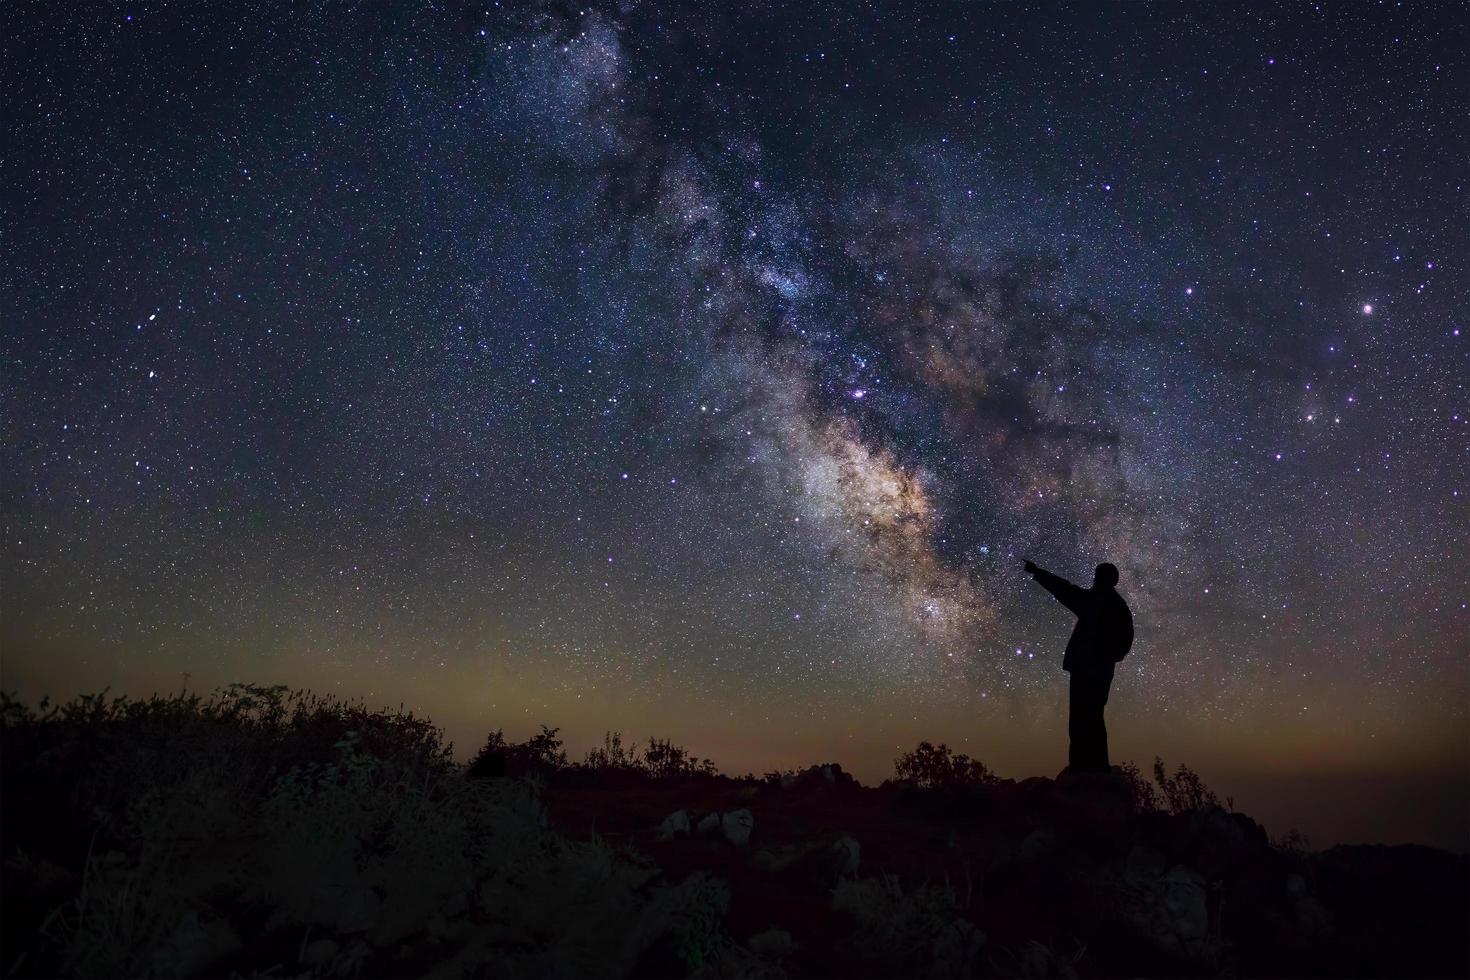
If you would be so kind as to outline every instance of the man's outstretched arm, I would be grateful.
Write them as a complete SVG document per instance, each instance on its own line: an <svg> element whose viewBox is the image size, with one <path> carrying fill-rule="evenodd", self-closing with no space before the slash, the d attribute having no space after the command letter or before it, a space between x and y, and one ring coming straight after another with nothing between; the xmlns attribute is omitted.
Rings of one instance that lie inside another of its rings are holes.
<svg viewBox="0 0 1470 980"><path fill-rule="evenodd" d="M1082 615L1085 598L1085 590L1063 578L1037 566L1028 559L1025 563L1025 570L1034 576L1035 580L1050 592L1065 606L1077 615Z"/></svg>

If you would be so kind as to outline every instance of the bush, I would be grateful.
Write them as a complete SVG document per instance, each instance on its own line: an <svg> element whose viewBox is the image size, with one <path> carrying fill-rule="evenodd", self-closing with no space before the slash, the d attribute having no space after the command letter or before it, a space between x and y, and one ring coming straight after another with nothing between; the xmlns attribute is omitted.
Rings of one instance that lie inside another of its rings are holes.
<svg viewBox="0 0 1470 980"><path fill-rule="evenodd" d="M992 784L997 780L982 763L963 754L955 755L944 742L936 746L924 740L914 751L901 756L894 762L897 779L913 782L920 789L933 789L978 786Z"/></svg>
<svg viewBox="0 0 1470 980"><path fill-rule="evenodd" d="M720 773L711 760L698 758L670 740L650 738L646 747L640 750L637 745L627 749L623 746L621 732L606 732L603 746L588 752L582 765L583 769L598 772L635 772L656 779L702 775L714 776Z"/></svg>
<svg viewBox="0 0 1470 980"><path fill-rule="evenodd" d="M1168 775L1164 762L1160 757L1156 757L1153 766L1154 779L1162 792L1164 805L1171 814L1189 813L1207 806L1222 806L1220 798L1205 785L1201 777L1182 763L1177 768L1172 776ZM1223 805L1227 809L1233 809L1233 798L1227 796Z"/></svg>
<svg viewBox="0 0 1470 980"><path fill-rule="evenodd" d="M673 744L671 740L662 740L650 738L648 746L644 752L642 761L645 771L654 779L680 776L703 775L718 775L718 768L708 759L702 760L690 754L683 748Z"/></svg>
<svg viewBox="0 0 1470 980"><path fill-rule="evenodd" d="M691 969L754 973L761 965L723 934L721 889L711 881L661 882L646 862L601 840L573 841L550 830L535 780L465 780L433 726L402 712L378 712L301 692L238 685L205 699L180 696L139 701L95 695L38 712L0 696L0 756L6 796L3 949L10 973L71 976L404 974L555 976L628 974L644 952L661 940L677 944ZM506 746L499 732L486 743L490 751L519 748L539 766L565 765L555 729L545 729L523 746Z"/></svg>
<svg viewBox="0 0 1470 980"><path fill-rule="evenodd" d="M582 764L584 768L597 771L641 771L643 761L636 746L625 749L620 732L609 731L605 733L604 744L601 748L594 748L587 753Z"/></svg>
<svg viewBox="0 0 1470 980"><path fill-rule="evenodd" d="M1135 763L1128 761L1122 763L1118 768L1123 778L1129 785L1135 811L1142 813L1154 813L1162 810L1159 794L1154 784L1144 777Z"/></svg>
<svg viewBox="0 0 1470 980"><path fill-rule="evenodd" d="M1310 857L1312 853L1310 838L1297 828L1290 828L1284 833L1272 839L1270 843L1273 848L1289 856L1304 859Z"/></svg>
<svg viewBox="0 0 1470 980"><path fill-rule="evenodd" d="M489 734L485 743L469 765L467 775L472 778L490 778L510 775L519 777L531 774L546 775L568 767L568 758L557 735L559 728L551 728L543 724L539 733L523 743L507 743L502 730L498 729Z"/></svg>

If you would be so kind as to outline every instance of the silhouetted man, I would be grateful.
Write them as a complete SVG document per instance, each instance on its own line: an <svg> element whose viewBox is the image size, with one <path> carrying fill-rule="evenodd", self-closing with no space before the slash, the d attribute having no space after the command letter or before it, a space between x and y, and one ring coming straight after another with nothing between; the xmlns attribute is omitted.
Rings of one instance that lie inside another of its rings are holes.
<svg viewBox="0 0 1470 980"><path fill-rule="evenodd" d="M1120 576L1117 567L1110 563L1098 564L1091 589L1084 589L1026 560L1024 568L1078 618L1064 653L1063 669L1070 673L1069 748L1069 770L1076 772L1110 772L1104 713L1115 665L1130 649L1134 633L1130 610L1115 588Z"/></svg>

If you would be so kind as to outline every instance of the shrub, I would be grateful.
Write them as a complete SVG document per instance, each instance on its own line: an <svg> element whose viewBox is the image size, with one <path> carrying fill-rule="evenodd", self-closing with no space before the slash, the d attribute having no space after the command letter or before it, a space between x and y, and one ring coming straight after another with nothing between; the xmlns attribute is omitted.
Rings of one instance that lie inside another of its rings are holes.
<svg viewBox="0 0 1470 980"><path fill-rule="evenodd" d="M1284 833L1271 840L1271 846L1277 850L1295 858L1306 858L1311 856L1312 850L1309 837L1297 828L1291 828Z"/></svg>
<svg viewBox="0 0 1470 980"><path fill-rule="evenodd" d="M629 974L643 952L665 936L702 972L760 973L761 964L722 932L720 889L707 881L664 884L644 861L599 839L572 841L550 830L535 780L464 780L434 728L402 712L367 712L358 706L285 689L237 685L206 699L182 696L144 701L90 696L37 712L0 696L0 753L7 799L27 806L6 808L3 944L12 973L76 976L215 975L397 975L404 967L390 952L407 944L415 973L531 976ZM516 747L541 766L565 765L555 729L545 728L522 747L507 746L498 731L486 744L493 751Z"/></svg>
<svg viewBox="0 0 1470 980"><path fill-rule="evenodd" d="M641 770L643 762L636 745L625 749L620 732L609 731L605 733L603 747L589 750L582 764L584 768L601 771L618 771Z"/></svg>
<svg viewBox="0 0 1470 980"><path fill-rule="evenodd" d="M698 758L670 740L650 738L645 748L623 746L621 732L606 732L603 746L588 752L582 765L584 769L601 772L636 772L655 779L700 775L719 775L719 770L711 760Z"/></svg>
<svg viewBox="0 0 1470 980"><path fill-rule="evenodd" d="M709 759L702 760L688 753L684 748L674 745L671 740L661 740L650 737L648 747L644 751L642 761L644 770L653 778L663 778L694 775L717 775L719 770Z"/></svg>
<svg viewBox="0 0 1470 980"><path fill-rule="evenodd" d="M1168 774L1164 762L1160 757L1156 757L1153 766L1154 779L1162 792L1164 804L1171 814L1179 814L1191 812L1207 806L1222 806L1218 796L1205 785L1201 777L1181 762L1172 776ZM1233 810L1233 798L1227 797L1224 803L1225 808Z"/></svg>
<svg viewBox="0 0 1470 980"><path fill-rule="evenodd" d="M1161 811L1160 795L1154 784L1144 777L1135 763L1128 761L1120 764L1118 768L1123 778L1129 785L1135 811L1142 813L1152 813Z"/></svg>
<svg viewBox="0 0 1470 980"><path fill-rule="evenodd" d="M566 768L569 762L561 740L556 736L560 728L551 728L543 724L539 733L523 743L507 743L502 729L497 729L489 734L485 743L469 765L467 775L473 778L489 778L509 775L522 776L533 773L544 775Z"/></svg>
<svg viewBox="0 0 1470 980"><path fill-rule="evenodd" d="M924 740L914 751L901 756L894 762L897 779L911 781L921 789L934 789L988 785L997 780L982 763L963 754L956 755L944 742L936 746Z"/></svg>

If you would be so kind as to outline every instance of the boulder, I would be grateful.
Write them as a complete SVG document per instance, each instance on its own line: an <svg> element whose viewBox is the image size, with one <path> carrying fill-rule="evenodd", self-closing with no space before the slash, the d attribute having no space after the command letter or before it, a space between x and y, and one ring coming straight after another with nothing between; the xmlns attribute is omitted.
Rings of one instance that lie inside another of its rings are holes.
<svg viewBox="0 0 1470 980"><path fill-rule="evenodd" d="M364 883L354 882L343 884L328 884L320 886L316 891L314 910L320 922L344 934L364 932L373 927L382 901L376 891Z"/></svg>
<svg viewBox="0 0 1470 980"><path fill-rule="evenodd" d="M1264 850L1270 847L1269 838L1265 828L1243 813L1232 812L1228 815L1237 825L1241 831L1241 835L1247 847L1256 850Z"/></svg>
<svg viewBox="0 0 1470 980"><path fill-rule="evenodd" d="M774 927L749 937L746 946L751 952L765 959L780 960L797 952L801 948L789 932Z"/></svg>
<svg viewBox="0 0 1470 980"><path fill-rule="evenodd" d="M1124 861L1123 868L1123 880L1130 884L1146 886L1161 878L1167 871L1167 858L1163 853L1151 847L1136 845L1129 852Z"/></svg>
<svg viewBox="0 0 1470 980"><path fill-rule="evenodd" d="M1231 813L1216 805L1210 805L1174 818L1173 839L1173 858L1194 867L1212 879L1229 877L1254 855L1264 854L1269 848L1264 829L1246 817Z"/></svg>
<svg viewBox="0 0 1470 980"><path fill-rule="evenodd" d="M754 822L752 813L749 809L743 808L738 810L727 812L720 819L720 827L726 840L738 846L744 846L749 842Z"/></svg>
<svg viewBox="0 0 1470 980"><path fill-rule="evenodd" d="M153 950L151 975L159 978L196 976L225 956L240 949L241 943L238 935L225 919L215 919L202 925L196 911L185 911L175 926Z"/></svg>
<svg viewBox="0 0 1470 980"><path fill-rule="evenodd" d="M1045 777L1036 776L1026 778L1016 785L1014 793L1016 801L1023 806L1032 807L1049 803L1053 796L1053 781Z"/></svg>
<svg viewBox="0 0 1470 980"><path fill-rule="evenodd" d="M1111 874L1115 887L1119 911L1151 942L1165 952L1199 957L1209 951L1210 944L1206 881L1197 871L1178 863L1169 868L1165 854L1153 848L1136 844Z"/></svg>
<svg viewBox="0 0 1470 980"><path fill-rule="evenodd" d="M1161 921L1155 920L1155 938L1164 945L1173 944L1183 953L1201 953L1208 937L1209 919L1204 877L1183 865L1175 865L1162 879L1162 909L1165 914Z"/></svg>
<svg viewBox="0 0 1470 980"><path fill-rule="evenodd" d="M844 835L834 842L831 847L834 871L838 874L856 874L859 868L860 854L860 845L856 839L848 835Z"/></svg>
<svg viewBox="0 0 1470 980"><path fill-rule="evenodd" d="M696 834L701 837L713 836L721 830L721 815L715 811L703 816L696 825Z"/></svg>
<svg viewBox="0 0 1470 980"><path fill-rule="evenodd" d="M1053 799L1077 817L1104 830L1118 830L1130 822L1135 810L1132 786L1116 767L1112 772L1074 772L1070 769L1064 769L1053 783Z"/></svg>
<svg viewBox="0 0 1470 980"><path fill-rule="evenodd" d="M942 927L933 942L929 975L936 977L968 978L980 975L983 966L981 956L987 938L986 934L964 918L954 918Z"/></svg>
<svg viewBox="0 0 1470 980"><path fill-rule="evenodd" d="M665 818L660 827L660 840L672 840L677 838L690 836L691 829L688 811L681 809L672 813Z"/></svg>
<svg viewBox="0 0 1470 980"><path fill-rule="evenodd" d="M306 946L302 956L302 962L308 965L321 966L330 962L337 954L339 950L339 945L336 941L329 938L320 938L313 941Z"/></svg>
<svg viewBox="0 0 1470 980"><path fill-rule="evenodd" d="M1217 805L1208 805L1188 813L1188 827L1192 837L1217 849L1235 853L1246 848L1247 842L1243 827L1233 819L1230 813Z"/></svg>

